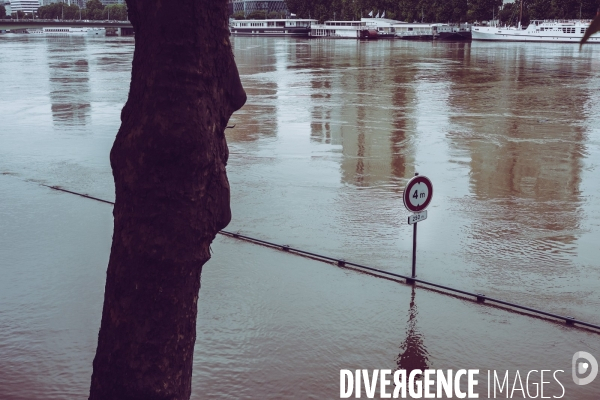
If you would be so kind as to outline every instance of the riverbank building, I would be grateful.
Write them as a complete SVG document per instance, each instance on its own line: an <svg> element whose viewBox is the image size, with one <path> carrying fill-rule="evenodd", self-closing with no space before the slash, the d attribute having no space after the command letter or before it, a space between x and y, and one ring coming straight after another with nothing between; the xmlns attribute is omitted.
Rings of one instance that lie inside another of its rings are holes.
<svg viewBox="0 0 600 400"><path fill-rule="evenodd" d="M242 13L246 16L255 11L261 11L267 14L270 12L274 12L287 14L288 12L286 4L284 0L229 0L229 11L230 15L238 13Z"/></svg>

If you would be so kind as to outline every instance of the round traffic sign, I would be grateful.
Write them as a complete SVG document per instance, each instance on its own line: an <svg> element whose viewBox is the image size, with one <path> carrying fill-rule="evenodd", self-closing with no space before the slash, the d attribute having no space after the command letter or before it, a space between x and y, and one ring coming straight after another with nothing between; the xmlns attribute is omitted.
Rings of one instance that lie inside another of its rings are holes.
<svg viewBox="0 0 600 400"><path fill-rule="evenodd" d="M411 212L420 212L427 208L432 198L433 192L433 188L430 180L424 176L415 176L408 182L403 195L404 206Z"/></svg>

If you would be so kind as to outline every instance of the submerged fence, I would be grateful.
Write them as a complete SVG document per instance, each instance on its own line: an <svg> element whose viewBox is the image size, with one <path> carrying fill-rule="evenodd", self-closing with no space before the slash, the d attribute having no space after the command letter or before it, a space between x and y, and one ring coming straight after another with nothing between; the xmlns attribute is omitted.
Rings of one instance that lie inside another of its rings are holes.
<svg viewBox="0 0 600 400"><path fill-rule="evenodd" d="M470 298L482 304L486 303L501 307L506 310L519 312L524 315L542 317L546 319L562 321L571 326L577 325L581 327L592 328L593 332L600 333L600 325L582 321L571 316L563 316L534 308L487 296L481 293L475 293L412 277L387 271L337 258L323 255L292 247L288 245L279 244L244 235L239 233L222 230L219 233L225 236L268 247L336 265L340 267L353 269L376 277L398 281L403 279L406 284L414 285L418 283L424 288L436 291L440 293ZM83 197L89 199L113 205L113 202L95 197L82 193L71 191L60 187L41 184L43 186L55 190Z"/></svg>

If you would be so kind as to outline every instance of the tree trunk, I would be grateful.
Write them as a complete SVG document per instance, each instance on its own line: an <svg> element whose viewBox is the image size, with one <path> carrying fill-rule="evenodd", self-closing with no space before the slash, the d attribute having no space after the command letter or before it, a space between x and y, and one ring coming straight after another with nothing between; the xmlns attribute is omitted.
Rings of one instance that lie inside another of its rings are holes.
<svg viewBox="0 0 600 400"><path fill-rule="evenodd" d="M90 394L91 400L106 399L189 399L191 392L192 358L196 333L197 302L202 265L210 258L210 245L218 231L230 222L229 187L225 170L228 154L224 131L230 115L245 103L246 95L241 85L229 38L226 0L127 0L128 12L135 31L135 47L129 96L121 115L122 122L110 155L116 191L113 240L108 267L103 310L97 350L93 365Z"/></svg>

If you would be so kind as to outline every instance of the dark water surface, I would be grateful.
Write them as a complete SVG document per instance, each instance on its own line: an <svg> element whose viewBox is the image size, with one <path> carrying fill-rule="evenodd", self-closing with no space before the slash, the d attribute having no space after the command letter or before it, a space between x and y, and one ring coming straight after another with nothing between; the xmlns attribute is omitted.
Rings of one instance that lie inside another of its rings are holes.
<svg viewBox="0 0 600 400"><path fill-rule="evenodd" d="M233 38L236 58L249 101L229 122L237 126L227 131L233 220L227 229L404 274L410 273L412 234L401 198L404 185L416 171L431 178L435 189L427 220L419 224L418 277L600 324L600 47L566 44L374 42ZM22 35L0 35L0 320L0 399L61 399L86 398L100 320L104 282L112 231L111 206L41 188L36 183L56 185L111 200L115 197L108 154L119 125L120 110L127 97L133 40L118 38L35 38ZM578 388L571 379L571 357L575 351L588 351L600 359L599 335L340 269L295 256L220 237L213 244L214 257L204 268L200 295L193 398L339 398L339 369L408 368L480 368L481 398L486 397L485 375L488 369L526 373L534 369L561 370L567 399L596 399L600 380ZM549 396L562 394L559 387L549 385Z"/></svg>

